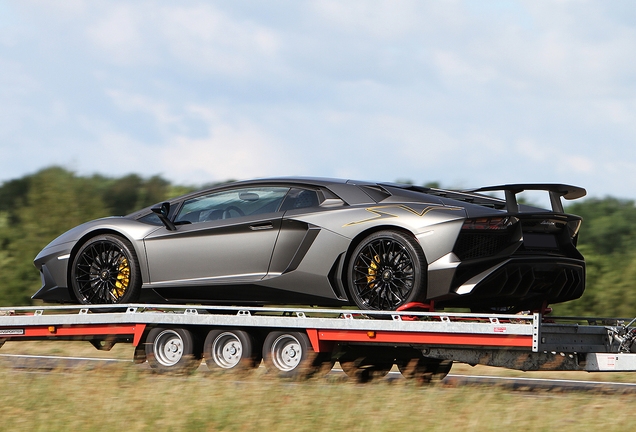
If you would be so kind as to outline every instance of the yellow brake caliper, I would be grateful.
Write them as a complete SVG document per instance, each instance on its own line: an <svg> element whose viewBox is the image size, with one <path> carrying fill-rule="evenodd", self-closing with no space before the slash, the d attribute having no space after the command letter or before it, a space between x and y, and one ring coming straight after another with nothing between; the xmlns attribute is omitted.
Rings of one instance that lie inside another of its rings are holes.
<svg viewBox="0 0 636 432"><path fill-rule="evenodd" d="M122 258L120 265L118 269L117 280L115 284L115 290L113 294L118 299L123 296L129 284L130 272L130 268L128 262L126 258Z"/></svg>
<svg viewBox="0 0 636 432"><path fill-rule="evenodd" d="M376 261L379 265L379 256L376 255L370 265L368 269L368 272L369 276L367 276L367 282L370 283L374 281L377 273L378 266L376 263ZM374 284L370 284L370 288L374 288Z"/></svg>

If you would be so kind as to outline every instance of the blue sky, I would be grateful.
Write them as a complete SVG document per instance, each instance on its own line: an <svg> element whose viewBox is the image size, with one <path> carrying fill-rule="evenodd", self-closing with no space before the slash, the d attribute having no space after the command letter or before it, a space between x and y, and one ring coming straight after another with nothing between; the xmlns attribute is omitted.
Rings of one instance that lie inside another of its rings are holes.
<svg viewBox="0 0 636 432"><path fill-rule="evenodd" d="M245 1L0 1L0 183L57 163L80 174L122 175L134 172L146 176L158 174L176 183L194 185L229 179L297 175L325 176L388 181L408 179L420 184L436 180L446 187L472 187L506 183L537 182L569 183L587 188L590 195L636 198L636 3L629 1L403 1L399 0Z"/></svg>

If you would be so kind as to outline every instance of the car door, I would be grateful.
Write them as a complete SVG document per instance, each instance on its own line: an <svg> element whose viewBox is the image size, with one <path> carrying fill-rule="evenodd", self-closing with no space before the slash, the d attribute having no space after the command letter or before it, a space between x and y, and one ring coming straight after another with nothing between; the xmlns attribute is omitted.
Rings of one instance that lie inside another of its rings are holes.
<svg viewBox="0 0 636 432"><path fill-rule="evenodd" d="M174 219L177 229L172 231L163 228L154 232L145 239L151 286L158 288L166 287L219 285L233 283L247 283L260 280L267 275L269 264L281 224L283 212L279 211L280 205L288 191L287 187L272 186L238 188L209 193L186 200L180 208Z"/></svg>

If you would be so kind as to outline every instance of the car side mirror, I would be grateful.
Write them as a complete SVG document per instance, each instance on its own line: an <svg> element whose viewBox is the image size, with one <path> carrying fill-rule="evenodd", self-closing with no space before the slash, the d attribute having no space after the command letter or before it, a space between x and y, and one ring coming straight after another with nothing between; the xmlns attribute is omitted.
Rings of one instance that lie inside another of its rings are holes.
<svg viewBox="0 0 636 432"><path fill-rule="evenodd" d="M169 218L170 206L170 202L164 202L151 208L151 210L156 214L167 229L172 231L176 230L176 226Z"/></svg>

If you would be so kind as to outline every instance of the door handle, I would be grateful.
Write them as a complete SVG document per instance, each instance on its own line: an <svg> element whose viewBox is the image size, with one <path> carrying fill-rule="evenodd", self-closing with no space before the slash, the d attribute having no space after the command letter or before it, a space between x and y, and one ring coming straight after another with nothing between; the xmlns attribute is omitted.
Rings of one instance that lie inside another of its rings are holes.
<svg viewBox="0 0 636 432"><path fill-rule="evenodd" d="M261 230L272 229L274 228L272 223L270 222L263 222L265 223L253 224L255 225L250 225L250 229L254 231Z"/></svg>

